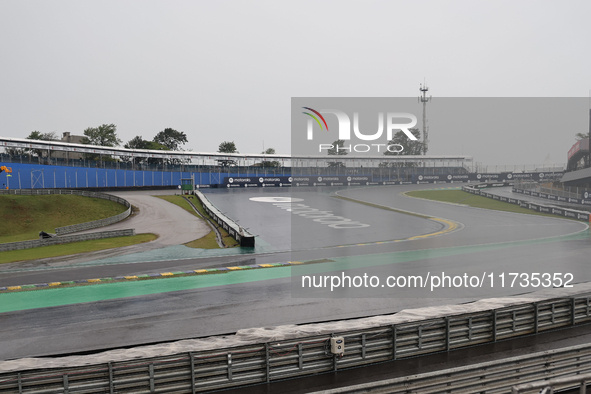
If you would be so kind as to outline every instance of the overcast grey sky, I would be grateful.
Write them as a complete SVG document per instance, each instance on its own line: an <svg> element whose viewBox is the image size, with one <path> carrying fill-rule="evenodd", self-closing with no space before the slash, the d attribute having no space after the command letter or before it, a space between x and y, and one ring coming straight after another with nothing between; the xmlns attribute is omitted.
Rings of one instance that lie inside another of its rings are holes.
<svg viewBox="0 0 591 394"><path fill-rule="evenodd" d="M425 77L434 97L587 97L591 86L591 51L589 46L591 3L587 1L161 1L56 1L0 0L0 136L24 138L32 131L81 134L85 128L106 123L115 123L124 142L140 134L147 140L168 126L187 133L190 142L184 147L197 151L216 151L221 140L234 140L242 153L261 152L263 145L276 148L278 153L290 153L290 100L292 96L361 97L415 97ZM549 153L555 162L564 162L575 133L586 130L561 130L541 136L547 141L547 152L521 148L519 157L492 151L484 136L463 141L461 151L448 152L448 146L431 146L430 154L463 153L489 164L540 163ZM432 141L437 133L435 122L430 120Z"/></svg>

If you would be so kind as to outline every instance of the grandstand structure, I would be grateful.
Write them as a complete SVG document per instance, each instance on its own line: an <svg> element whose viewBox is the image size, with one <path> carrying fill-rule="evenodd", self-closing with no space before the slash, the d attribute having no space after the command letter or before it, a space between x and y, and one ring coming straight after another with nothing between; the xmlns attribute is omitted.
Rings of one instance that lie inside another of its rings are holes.
<svg viewBox="0 0 591 394"><path fill-rule="evenodd" d="M256 154L128 149L120 147L107 147L70 143L62 141L47 141L0 137L0 146L5 152L0 154L0 163L10 163L15 173L15 178L10 180L11 188L51 188L168 186L181 185L181 179L194 178L196 185L211 186L224 183L224 178L237 177L281 176L286 177L302 175L333 176L363 175L383 181L412 181L423 175L456 175L469 173L473 160L472 156L456 155L435 156L379 155L361 157L344 155L302 156L279 154Z"/></svg>
<svg viewBox="0 0 591 394"><path fill-rule="evenodd" d="M590 138L585 138L577 141L571 148L568 153L567 171L564 175L561 181L566 186L573 186L591 189L591 168L590 145Z"/></svg>

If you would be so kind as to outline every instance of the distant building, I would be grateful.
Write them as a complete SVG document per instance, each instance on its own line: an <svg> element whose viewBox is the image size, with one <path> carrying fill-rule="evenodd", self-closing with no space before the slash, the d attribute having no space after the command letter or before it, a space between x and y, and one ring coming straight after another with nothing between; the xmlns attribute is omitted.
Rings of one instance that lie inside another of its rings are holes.
<svg viewBox="0 0 591 394"><path fill-rule="evenodd" d="M75 160L83 159L83 153L71 152L58 151L54 151L51 156L54 158L64 159L68 158L69 159L77 159ZM85 136L73 135L69 132L64 132L61 141L64 142L69 143L82 144L83 137Z"/></svg>
<svg viewBox="0 0 591 394"><path fill-rule="evenodd" d="M82 140L84 139L84 136L71 135L71 133L69 132L64 132L63 135L62 140L60 141L70 143L82 144Z"/></svg>

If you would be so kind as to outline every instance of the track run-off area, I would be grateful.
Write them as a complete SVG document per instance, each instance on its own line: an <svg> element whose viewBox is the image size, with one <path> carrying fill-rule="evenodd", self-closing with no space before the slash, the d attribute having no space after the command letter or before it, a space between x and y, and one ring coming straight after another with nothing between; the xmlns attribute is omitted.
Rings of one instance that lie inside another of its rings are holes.
<svg viewBox="0 0 591 394"><path fill-rule="evenodd" d="M437 289L400 287L350 288L302 287L301 276L375 276L383 282L387 277L441 275L487 278L512 273L571 273L574 283L591 281L588 256L591 245L588 225L578 221L481 209L408 197L404 191L439 188L438 184L352 188L290 188L212 189L205 194L220 210L257 236L256 249L195 250L179 245L146 251L132 250L127 254L81 257L68 263L13 265L0 271L0 287L85 279L176 272L214 268L243 267L214 274L164 277L152 280L130 281L7 293L0 294L1 360L74 353L231 333L244 329L345 319L397 312L404 309L462 303L479 299L528 293L524 287L495 284L475 288L464 286ZM278 262L293 262L287 266L263 267Z"/></svg>

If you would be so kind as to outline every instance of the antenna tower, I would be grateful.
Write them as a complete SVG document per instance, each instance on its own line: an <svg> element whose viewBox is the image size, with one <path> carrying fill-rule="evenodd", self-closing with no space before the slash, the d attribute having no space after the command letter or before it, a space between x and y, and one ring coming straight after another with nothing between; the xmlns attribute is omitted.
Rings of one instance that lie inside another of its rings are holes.
<svg viewBox="0 0 591 394"><path fill-rule="evenodd" d="M419 97L419 101L423 103L423 121L422 125L423 129L422 131L423 139L423 155L426 155L428 150L428 145L429 141L428 136L428 130L426 112L426 108L427 102L431 101L431 96L427 97L428 88L426 83L421 84L419 90L423 93Z"/></svg>

